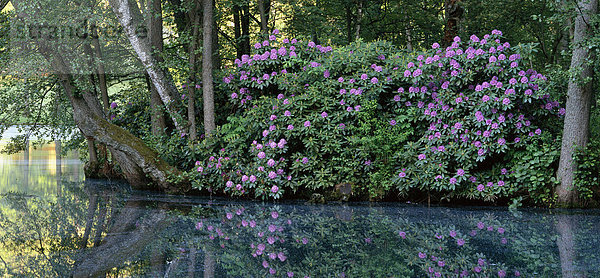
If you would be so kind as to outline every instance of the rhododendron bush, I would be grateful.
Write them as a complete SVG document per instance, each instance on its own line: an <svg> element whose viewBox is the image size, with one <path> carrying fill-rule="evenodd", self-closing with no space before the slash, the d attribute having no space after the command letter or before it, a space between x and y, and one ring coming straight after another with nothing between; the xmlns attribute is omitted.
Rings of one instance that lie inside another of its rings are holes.
<svg viewBox="0 0 600 278"><path fill-rule="evenodd" d="M326 47L310 42L281 39L276 32L263 42L254 44L254 55L243 56L223 78L223 89L227 90L236 109L235 115L207 142L217 151L206 161L197 161L195 187L235 195L247 195L251 197L278 198L285 194L300 194L317 191L328 192L338 183L351 183L355 194L379 198L391 193L432 192L449 197L492 200L498 197L514 197L532 192L522 178L528 174L526 169L515 175L522 152L527 152L526 146L548 141L555 133L553 125L564 112L557 101L551 99L545 89L545 76L528 67L532 45L513 46L502 40L502 33L496 30L480 39L474 35L464 41L457 36L448 48L435 44L425 51L409 53L384 42L358 43L338 48ZM539 182L551 189L551 178Z"/></svg>

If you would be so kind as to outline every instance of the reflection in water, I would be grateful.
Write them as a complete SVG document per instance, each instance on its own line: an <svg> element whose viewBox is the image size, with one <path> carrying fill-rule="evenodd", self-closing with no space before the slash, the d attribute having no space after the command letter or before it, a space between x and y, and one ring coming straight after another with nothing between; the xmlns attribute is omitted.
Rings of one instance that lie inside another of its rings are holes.
<svg viewBox="0 0 600 278"><path fill-rule="evenodd" d="M83 184L69 183L63 187L63 196L52 203L40 198L11 194L3 196L0 228L5 232L0 239L0 254L7 265L0 267L0 274L28 274L41 277L53 276L94 277L114 276L157 277L424 277L599 277L596 249L584 250L580 247L599 243L598 225L576 226L574 220L598 223L600 216L598 210L579 216L546 214L538 211L524 211L518 217L504 210L489 209L429 208L414 206L388 205L309 206L298 203L270 204L169 196L145 192L130 191L122 185L97 181L87 181Z"/></svg>
<svg viewBox="0 0 600 278"><path fill-rule="evenodd" d="M55 147L55 153L56 159L55 166L56 186L57 196L61 196L62 191L61 190L62 169L61 148L61 142L60 140L56 140L54 141Z"/></svg>
<svg viewBox="0 0 600 278"><path fill-rule="evenodd" d="M25 149L23 152L23 186L24 192L28 192L29 182L29 166L30 162L29 155L30 150L29 145L29 141L28 137L25 141Z"/></svg>
<svg viewBox="0 0 600 278"><path fill-rule="evenodd" d="M275 204L165 195L149 192L132 191L123 184L95 180L77 181L80 164L75 164L70 157L51 156L47 153L60 154L60 143L45 149L45 156L33 150L29 153L30 159L24 159L24 154L9 159L2 157L2 172L11 175L0 186L0 276L57 277L388 277L600 277L600 261L597 252L600 241L600 211L575 211L578 215L554 215L543 211L525 210L515 215L501 208L432 208L395 204L375 203L320 205L307 205L297 202L283 202ZM28 190L23 190L25 179L20 179L26 165L30 169Z"/></svg>
<svg viewBox="0 0 600 278"><path fill-rule="evenodd" d="M0 193L11 192L20 192L35 195L60 195L61 188L60 184L61 180L74 181L81 181L84 177L80 174L83 167L77 152L70 152L64 156L61 156L61 144L59 140L53 143L33 148L28 143L25 151L11 155L0 154ZM4 147L0 140L0 149Z"/></svg>
<svg viewBox="0 0 600 278"><path fill-rule="evenodd" d="M572 217L569 217L565 215L558 215L556 218L556 229L558 233L557 241L557 245L559 250L560 257L560 261L562 272L562 277L580 277L580 275L577 275L574 265L575 260L574 239L574 233Z"/></svg>

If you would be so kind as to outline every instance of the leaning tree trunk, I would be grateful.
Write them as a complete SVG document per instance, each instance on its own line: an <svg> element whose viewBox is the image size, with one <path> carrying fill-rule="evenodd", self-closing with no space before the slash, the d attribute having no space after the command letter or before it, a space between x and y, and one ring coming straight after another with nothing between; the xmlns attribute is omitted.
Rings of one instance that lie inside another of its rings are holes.
<svg viewBox="0 0 600 278"><path fill-rule="evenodd" d="M167 111L180 134L185 134L185 126L183 123L183 118L177 112L174 106L175 102L174 96L178 95L177 89L169 77L167 72L161 69L153 56L149 42L137 35L137 27L141 17L137 8L137 3L131 3L131 0L109 0L110 4L118 20L123 28L125 34L141 62L144 66L153 84L165 105Z"/></svg>
<svg viewBox="0 0 600 278"><path fill-rule="evenodd" d="M189 191L189 185L186 181L179 184L169 181L169 175L178 175L179 171L159 158L158 153L146 146L143 141L120 127L110 123L102 117L95 113L88 103L84 99L78 98L74 88L71 84L71 76L67 74L61 74L61 81L70 100L73 108L73 116L78 127L85 136L94 138L97 141L106 145L110 150L114 159L118 162L123 172L124 177L133 187L143 189L153 189L155 186L167 192L175 193Z"/></svg>
<svg viewBox="0 0 600 278"><path fill-rule="evenodd" d="M167 192L176 193L188 191L190 187L189 182L183 181L178 183L170 181L170 175L178 176L180 172L174 167L163 161L155 151L146 146L143 141L120 127L109 122L104 118L102 108L97 97L87 92L79 92L73 84L74 78L70 72L71 67L61 56L42 42L38 42L38 47L43 56L49 61L57 72L64 89L73 109L73 117L77 126L86 138L92 138L98 142L107 146L111 152L114 160L118 163L122 170L124 178L135 188L144 189L159 188Z"/></svg>
<svg viewBox="0 0 600 278"><path fill-rule="evenodd" d="M598 0L580 0L577 4L578 6L573 39L573 51L570 68L572 72L577 72L579 76L575 76L569 79L566 108L561 149L561 153L557 177L560 183L556 188L556 193L558 197L558 203L563 206L570 206L578 204L577 191L574 187L574 173L577 167L573 160L573 153L576 147L585 147L589 139L589 125L590 109L592 98L592 82L589 81L593 75L593 69L588 61L593 61L592 52L584 43L591 33L590 17L597 12L598 6Z"/></svg>
<svg viewBox="0 0 600 278"><path fill-rule="evenodd" d="M212 133L215 128L214 99L212 66L212 45L213 41L212 39L213 17L213 4L212 0L204 0L203 11L203 59L202 63L203 101L204 123L205 135L208 136Z"/></svg>

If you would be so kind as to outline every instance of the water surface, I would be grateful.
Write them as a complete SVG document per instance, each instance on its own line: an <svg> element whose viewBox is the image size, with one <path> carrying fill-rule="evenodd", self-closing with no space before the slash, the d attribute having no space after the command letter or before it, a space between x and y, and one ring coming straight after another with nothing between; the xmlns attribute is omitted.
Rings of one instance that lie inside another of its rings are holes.
<svg viewBox="0 0 600 278"><path fill-rule="evenodd" d="M600 277L600 210L557 211L526 209L512 212L504 208L476 207L447 208L395 203L332 203L324 205L310 205L300 201L268 202L234 201L209 197L173 196L151 192L131 190L127 185L114 181L83 180L81 164L75 155L58 159L52 145L42 149L0 158L0 276L19 277L330 277Z"/></svg>

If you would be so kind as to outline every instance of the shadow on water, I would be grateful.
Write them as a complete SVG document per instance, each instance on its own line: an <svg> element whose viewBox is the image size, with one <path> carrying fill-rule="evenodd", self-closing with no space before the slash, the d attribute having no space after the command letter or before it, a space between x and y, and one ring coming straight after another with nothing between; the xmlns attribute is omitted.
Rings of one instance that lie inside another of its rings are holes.
<svg viewBox="0 0 600 278"><path fill-rule="evenodd" d="M33 277L369 277L600 277L600 260L597 250L600 245L600 210L549 211L529 209L511 212L503 208L470 207L456 208L432 207L386 203L362 203L310 205L295 201L268 203L171 195L132 190L124 183L94 180L81 181L72 177L80 171L63 167L70 160L59 157L26 159L22 156L12 161L22 167L2 172L23 177L18 179L2 179L12 184L0 184L0 276ZM52 181L53 190L48 190L45 180ZM40 167L40 161L55 165Z"/></svg>

